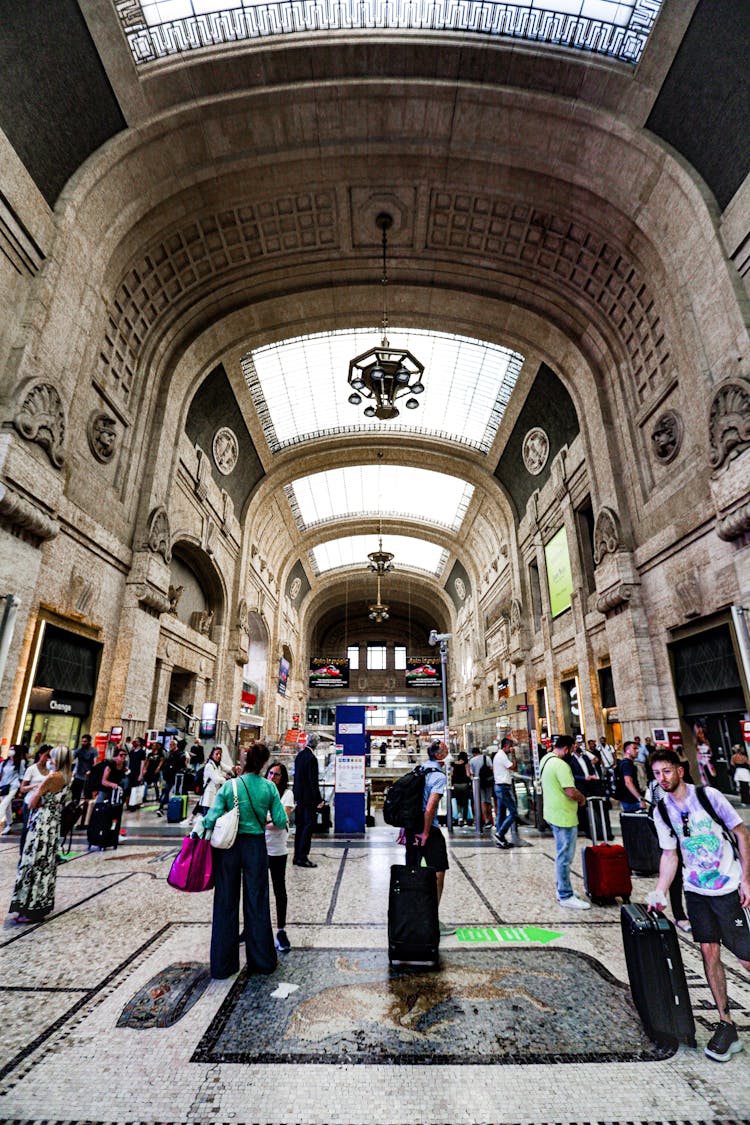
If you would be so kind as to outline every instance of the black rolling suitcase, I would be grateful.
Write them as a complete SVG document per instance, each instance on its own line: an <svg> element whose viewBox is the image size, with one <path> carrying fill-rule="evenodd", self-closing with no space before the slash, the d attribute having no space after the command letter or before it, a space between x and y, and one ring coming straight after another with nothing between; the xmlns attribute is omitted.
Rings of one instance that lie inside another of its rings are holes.
<svg viewBox="0 0 750 1125"><path fill-rule="evenodd" d="M94 805L87 828L87 837L89 846L103 848L114 848L118 847L122 808L122 803L115 804L107 802Z"/></svg>
<svg viewBox="0 0 750 1125"><path fill-rule="evenodd" d="M680 1042L695 1048L695 1025L677 936L674 926L663 914L651 914L643 905L631 904L621 907L621 923L625 955L632 997L648 1035L657 1043L673 1046Z"/></svg>
<svg viewBox="0 0 750 1125"><path fill-rule="evenodd" d="M437 967L439 960L439 944L440 938L436 871L430 867L394 865L391 869L388 916L388 936L389 960L393 965L405 964Z"/></svg>
<svg viewBox="0 0 750 1125"><path fill-rule="evenodd" d="M656 829L652 820L645 812L619 814L623 846L625 847L632 874L647 876L658 873L661 855Z"/></svg>

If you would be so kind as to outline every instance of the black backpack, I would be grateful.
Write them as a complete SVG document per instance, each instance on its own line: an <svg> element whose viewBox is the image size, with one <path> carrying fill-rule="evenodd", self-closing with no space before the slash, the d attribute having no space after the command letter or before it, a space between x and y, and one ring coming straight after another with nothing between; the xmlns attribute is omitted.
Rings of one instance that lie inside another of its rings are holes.
<svg viewBox="0 0 750 1125"><path fill-rule="evenodd" d="M480 767L478 776L482 787L487 787L494 784L494 771L492 765L488 764L486 755L483 754L483 763Z"/></svg>
<svg viewBox="0 0 750 1125"><path fill-rule="evenodd" d="M415 769L401 776L386 791L382 814L386 823L398 827L420 830L424 822L423 799L426 773L437 771L418 765Z"/></svg>

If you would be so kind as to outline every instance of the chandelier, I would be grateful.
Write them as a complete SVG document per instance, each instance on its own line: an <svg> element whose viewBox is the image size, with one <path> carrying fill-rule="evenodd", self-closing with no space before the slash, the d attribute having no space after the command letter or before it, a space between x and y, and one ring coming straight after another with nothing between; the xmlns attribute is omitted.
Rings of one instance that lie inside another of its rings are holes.
<svg viewBox="0 0 750 1125"><path fill-rule="evenodd" d="M382 233L383 275L381 280L383 288L383 336L380 345L352 359L349 364L348 381L352 391L347 400L353 405L360 405L363 399L370 400L364 411L365 417L389 420L397 417L400 412L395 402L406 395L405 407L412 410L419 407L418 395L423 394L424 386L421 380L425 368L408 350L392 348L387 338L388 324L387 297L387 232L393 224L392 215L382 211L376 218L376 224Z"/></svg>
<svg viewBox="0 0 750 1125"><path fill-rule="evenodd" d="M377 575L377 601L369 606L369 619L378 624L387 620L389 616L388 605L381 603L381 577L393 570L393 554L382 549L382 536L379 534L378 549L368 554L369 561L368 569Z"/></svg>

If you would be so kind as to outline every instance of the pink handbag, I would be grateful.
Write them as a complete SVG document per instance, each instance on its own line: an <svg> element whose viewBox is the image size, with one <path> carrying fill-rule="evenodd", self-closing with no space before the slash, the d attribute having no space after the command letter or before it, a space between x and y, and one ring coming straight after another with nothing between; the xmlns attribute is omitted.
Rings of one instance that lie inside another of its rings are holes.
<svg viewBox="0 0 750 1125"><path fill-rule="evenodd" d="M167 880L172 887L187 892L199 892L211 889L214 885L212 867L212 851L209 841L201 838L197 839L188 836L183 839L180 853L173 861Z"/></svg>

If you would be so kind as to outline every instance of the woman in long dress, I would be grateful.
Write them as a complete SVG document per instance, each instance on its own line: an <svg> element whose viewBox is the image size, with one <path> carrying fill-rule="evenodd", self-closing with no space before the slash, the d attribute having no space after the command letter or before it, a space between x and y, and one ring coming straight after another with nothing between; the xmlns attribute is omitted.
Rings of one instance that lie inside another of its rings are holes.
<svg viewBox="0 0 750 1125"><path fill-rule="evenodd" d="M59 745L52 751L50 758L54 764L53 770L42 782L29 800L30 812L25 839L9 911L17 913L17 922L40 921L54 909L58 849L62 806L70 788L73 769L72 753L67 746Z"/></svg>

